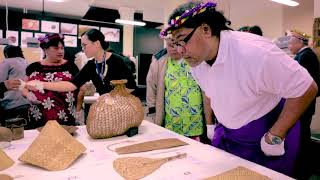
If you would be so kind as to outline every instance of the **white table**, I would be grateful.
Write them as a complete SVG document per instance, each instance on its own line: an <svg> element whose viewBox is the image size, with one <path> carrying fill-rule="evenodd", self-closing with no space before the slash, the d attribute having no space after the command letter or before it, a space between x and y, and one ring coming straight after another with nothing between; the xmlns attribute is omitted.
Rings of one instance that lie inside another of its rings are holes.
<svg viewBox="0 0 320 180"><path fill-rule="evenodd" d="M287 176L240 158L208 145L203 144L170 131L144 120L142 124L139 128L139 134L130 138L126 136L120 136L108 139L96 140L90 138L84 126L80 127L75 138L87 147L87 151L79 158L66 170L53 172L46 170L20 162L18 158L27 148L39 133L35 130L25 131L25 138L17 141L13 141L11 147L4 150L16 163L8 169L0 173L5 173L10 175L18 180L35 180L39 179L54 180L103 180L108 179L112 180L123 179L113 168L112 164L114 159L119 157L134 156L150 157L154 158L172 156L178 153L188 153L186 158L169 162L163 165L157 170L143 179L154 180L159 179L166 180L179 179L183 180L194 179L201 179L215 175L231 169L241 165L248 168L265 175L276 180L281 180L292 179ZM189 143L189 145L174 148L127 155L120 155L107 149L109 145L130 140L130 142L114 145L109 148L113 149L122 146L150 140L162 139L163 138L178 138L185 142Z"/></svg>

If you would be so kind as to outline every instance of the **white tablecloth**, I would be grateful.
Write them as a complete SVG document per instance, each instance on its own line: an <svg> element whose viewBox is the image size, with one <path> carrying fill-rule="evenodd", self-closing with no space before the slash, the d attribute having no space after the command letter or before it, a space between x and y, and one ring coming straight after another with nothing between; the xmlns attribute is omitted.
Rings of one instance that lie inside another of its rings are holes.
<svg viewBox="0 0 320 180"><path fill-rule="evenodd" d="M79 158L66 170L53 172L46 170L20 162L18 158L27 148L38 135L38 131L34 130L25 131L25 138L17 141L13 141L11 147L4 149L9 156L14 159L15 163L12 167L0 173L8 174L18 180L71 180L103 180L108 179L112 180L123 179L113 168L113 160L120 157L132 156L149 157L153 158L173 156L179 153L188 153L186 158L169 162L163 165L157 170L143 179L153 180L160 179L165 180L180 179L178 180L201 179L215 175L231 169L241 165L248 168L265 175L276 180L281 180L292 179L284 175L251 162L245 160L208 145L203 144L170 131L144 120L142 124L139 128L139 134L130 138L126 136L122 136L106 139L95 140L90 138L84 126L80 127L75 138L87 147L87 151ZM164 138L178 138L185 142L189 143L189 145L168 149L145 152L126 155L119 155L111 150L121 146L152 140L161 139Z"/></svg>

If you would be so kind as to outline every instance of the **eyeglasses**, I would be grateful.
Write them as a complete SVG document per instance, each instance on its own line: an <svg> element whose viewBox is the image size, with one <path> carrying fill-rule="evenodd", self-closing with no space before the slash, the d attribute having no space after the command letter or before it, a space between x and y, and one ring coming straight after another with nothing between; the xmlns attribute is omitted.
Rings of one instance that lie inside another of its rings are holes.
<svg viewBox="0 0 320 180"><path fill-rule="evenodd" d="M189 41L192 37L197 28L197 27L195 28L182 40L178 42L174 43L172 43L172 47L173 47L177 48L178 52L180 49L180 52Z"/></svg>

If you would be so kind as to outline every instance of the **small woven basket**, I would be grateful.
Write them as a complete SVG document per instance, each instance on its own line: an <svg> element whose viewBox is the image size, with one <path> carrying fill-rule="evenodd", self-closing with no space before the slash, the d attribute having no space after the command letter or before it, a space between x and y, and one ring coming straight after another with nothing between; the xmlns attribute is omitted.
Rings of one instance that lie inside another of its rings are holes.
<svg viewBox="0 0 320 180"><path fill-rule="evenodd" d="M89 135L93 138L109 138L115 136L124 134L130 128L134 127L138 127L141 123L144 117L144 111L143 106L140 100L136 97L130 94L127 90L125 86L126 80L115 80L110 82L116 87L109 93L105 94L98 98L98 99L95 103L91 105L88 116L86 128Z"/></svg>

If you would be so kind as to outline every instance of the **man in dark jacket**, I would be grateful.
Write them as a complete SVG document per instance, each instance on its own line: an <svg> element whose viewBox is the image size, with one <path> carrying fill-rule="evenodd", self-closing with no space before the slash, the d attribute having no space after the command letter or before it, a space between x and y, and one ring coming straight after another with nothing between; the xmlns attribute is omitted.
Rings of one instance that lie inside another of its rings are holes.
<svg viewBox="0 0 320 180"><path fill-rule="evenodd" d="M299 64L305 68L313 78L316 83L320 88L319 73L319 62L316 55L310 47L308 47L308 41L310 37L304 33L296 31L292 31L291 38L288 45L289 50L295 55L294 59L299 62ZM315 98L310 105L305 111L303 115L302 115L300 119L301 123L301 155L300 164L298 169L303 169L305 170L298 173L302 173L298 175L299 179L307 179L310 175L309 167L310 165L309 161L311 156L309 152L311 139L310 140L311 135L310 126L312 118L315 112L316 98Z"/></svg>

